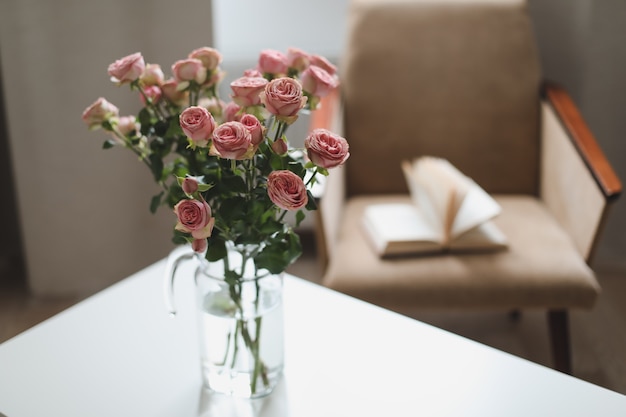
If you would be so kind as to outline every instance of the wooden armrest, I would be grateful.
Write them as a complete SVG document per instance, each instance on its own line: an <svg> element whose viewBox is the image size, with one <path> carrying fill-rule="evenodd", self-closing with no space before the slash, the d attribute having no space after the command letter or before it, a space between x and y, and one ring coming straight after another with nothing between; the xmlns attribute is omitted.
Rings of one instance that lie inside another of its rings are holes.
<svg viewBox="0 0 626 417"><path fill-rule="evenodd" d="M577 107L567 92L560 86L552 82L545 82L543 88L543 96L553 108L557 116L567 131L573 143L581 156L592 173L596 181L607 199L615 199L621 194L622 188L622 184L598 144L593 134L587 125Z"/></svg>
<svg viewBox="0 0 626 417"><path fill-rule="evenodd" d="M330 130L333 130L334 121L339 107L340 95L340 90L336 87L327 95L321 99L317 109L311 113L310 120L310 131L318 128L322 128Z"/></svg>
<svg viewBox="0 0 626 417"><path fill-rule="evenodd" d="M621 192L623 186L573 101L564 89L553 83L546 83L543 88L542 119L542 135L540 196L548 208L570 236L582 256L590 263L596 248L610 208Z"/></svg>
<svg viewBox="0 0 626 417"><path fill-rule="evenodd" d="M318 208L316 217L315 234L318 258L321 268L325 271L332 250L336 232L341 218L345 196L344 177L344 171L342 167L337 167L329 170L329 175L316 190L315 197L318 201ZM321 99L318 109L312 112L310 118L310 131L322 127L343 136L341 114L341 98L339 89L334 89L331 93Z"/></svg>

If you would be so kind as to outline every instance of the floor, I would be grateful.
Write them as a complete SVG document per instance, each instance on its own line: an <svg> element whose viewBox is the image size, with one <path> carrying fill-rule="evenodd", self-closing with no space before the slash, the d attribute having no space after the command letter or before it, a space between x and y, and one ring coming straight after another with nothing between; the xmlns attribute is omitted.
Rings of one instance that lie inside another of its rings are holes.
<svg viewBox="0 0 626 417"><path fill-rule="evenodd" d="M593 310L572 313L570 324L572 343L574 376L626 395L626 302L626 271L616 271L600 270L597 275L604 292ZM415 318L468 338L541 364L550 366L546 321L542 312L525 312L518 322L501 313L482 313L450 312L433 314L418 314ZM27 329L79 301L73 298L42 299L31 296L22 281L8 278L21 274L21 269L14 263L0 260L0 343ZM322 273L315 257L314 243L303 238L305 253L287 272L318 283Z"/></svg>

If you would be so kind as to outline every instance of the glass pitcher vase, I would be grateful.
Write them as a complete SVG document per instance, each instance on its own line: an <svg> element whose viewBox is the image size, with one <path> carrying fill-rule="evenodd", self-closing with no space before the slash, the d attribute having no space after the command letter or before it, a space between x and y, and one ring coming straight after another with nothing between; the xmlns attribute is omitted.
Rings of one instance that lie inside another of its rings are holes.
<svg viewBox="0 0 626 417"><path fill-rule="evenodd" d="M265 270L255 270L253 257L257 250L254 246L228 244L228 257L218 262L209 262L200 254L196 254L188 247L177 248L169 255L165 273L166 283L166 303L171 315L175 315L173 290L176 270L181 261L193 260L198 263L194 274L201 364L203 383L209 390L239 397L256 398L268 395L281 379L284 361L283 295L283 274L272 274Z"/></svg>

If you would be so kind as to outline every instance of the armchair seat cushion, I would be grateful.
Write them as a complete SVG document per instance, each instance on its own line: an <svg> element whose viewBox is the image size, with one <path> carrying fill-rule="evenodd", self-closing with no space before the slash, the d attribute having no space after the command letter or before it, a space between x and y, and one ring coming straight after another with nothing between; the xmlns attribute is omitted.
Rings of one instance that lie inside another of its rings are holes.
<svg viewBox="0 0 626 417"><path fill-rule="evenodd" d="M374 254L361 228L361 215L368 204L411 200L407 195L389 195L385 196L360 196L349 199L346 203L335 246L333 247L323 285L367 301L392 309L467 308L486 309L539 308L560 309L592 307L600 291L594 274L577 251L575 245L540 199L526 195L493 195L504 210L494 221L510 242L506 251L479 253L426 255L389 259L382 259Z"/></svg>

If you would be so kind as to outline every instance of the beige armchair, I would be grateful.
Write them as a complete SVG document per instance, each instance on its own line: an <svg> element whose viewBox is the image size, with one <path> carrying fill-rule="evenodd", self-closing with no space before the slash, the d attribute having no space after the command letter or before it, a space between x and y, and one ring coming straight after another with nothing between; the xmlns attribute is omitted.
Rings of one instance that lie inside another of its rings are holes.
<svg viewBox="0 0 626 417"><path fill-rule="evenodd" d="M509 311L540 308L547 311L555 369L571 373L568 327L568 310L592 307L601 290L589 265L609 207L621 192L621 184L569 96L558 85L542 83L535 40L524 0L352 0L349 11L348 42L340 65L342 90L326 98L312 119L312 127L326 127L343 132L350 144L351 157L344 168L331 172L320 204L317 240L325 271L323 285L399 312L435 309L487 309ZM369 248L359 225L364 206L375 202L408 200L408 190L400 167L401 161L422 155L440 156L446 158L495 197L504 210L494 221L509 239L509 249L504 252L381 259Z"/></svg>

